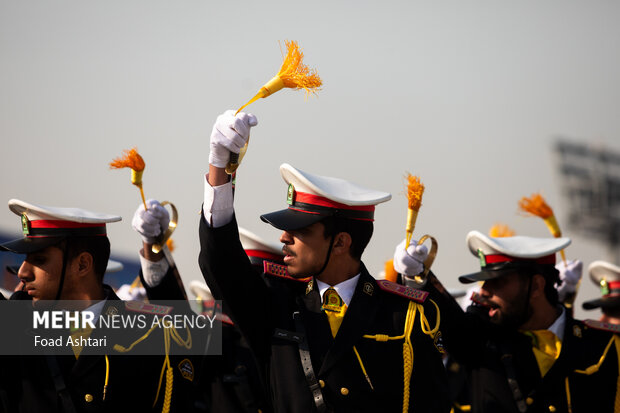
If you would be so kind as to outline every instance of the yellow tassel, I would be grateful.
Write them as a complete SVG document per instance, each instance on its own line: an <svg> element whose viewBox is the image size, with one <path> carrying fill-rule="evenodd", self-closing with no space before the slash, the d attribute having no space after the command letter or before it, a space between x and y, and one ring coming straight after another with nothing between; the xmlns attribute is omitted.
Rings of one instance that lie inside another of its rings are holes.
<svg viewBox="0 0 620 413"><path fill-rule="evenodd" d="M124 155L122 157L116 158L109 164L111 169L119 169L128 167L131 168L131 183L139 188L145 211L147 208L142 183L142 177L145 167L145 163L143 159L137 151L135 147L131 149L123 151Z"/></svg>
<svg viewBox="0 0 620 413"><path fill-rule="evenodd" d="M406 229L406 241L405 248L408 247L414 230L419 210L422 204L422 197L425 187L421 182L419 177L408 174L406 175L407 182L407 188L408 210Z"/></svg>
<svg viewBox="0 0 620 413"><path fill-rule="evenodd" d="M237 113L247 106L260 98L264 98L284 88L304 89L307 97L311 93L315 93L322 84L322 81L316 71L309 69L303 62L303 55L296 41L284 41L287 48L287 53L278 74L265 84L253 98L244 105L238 109Z"/></svg>
<svg viewBox="0 0 620 413"><path fill-rule="evenodd" d="M418 213L419 212L411 209L408 209L407 217L406 234L406 240L405 249L408 247L414 230L417 218Z"/></svg>
<svg viewBox="0 0 620 413"><path fill-rule="evenodd" d="M495 224L490 228L489 232L489 236L492 237L496 238L501 237L511 237L515 235L515 231L513 230L508 226L504 224Z"/></svg>
<svg viewBox="0 0 620 413"><path fill-rule="evenodd" d="M552 215L544 219L544 222L547 226L552 235L557 238L562 236L562 234L556 219L554 215Z"/></svg>

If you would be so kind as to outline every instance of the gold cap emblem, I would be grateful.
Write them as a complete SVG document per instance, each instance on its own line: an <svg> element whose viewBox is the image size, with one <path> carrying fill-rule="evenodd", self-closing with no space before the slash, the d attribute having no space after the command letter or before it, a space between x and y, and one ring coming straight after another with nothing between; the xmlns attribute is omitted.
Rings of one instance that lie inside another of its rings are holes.
<svg viewBox="0 0 620 413"><path fill-rule="evenodd" d="M30 228L30 223L26 214L27 213L22 213L21 219L22 227L23 234L27 236L28 234L29 236Z"/></svg>

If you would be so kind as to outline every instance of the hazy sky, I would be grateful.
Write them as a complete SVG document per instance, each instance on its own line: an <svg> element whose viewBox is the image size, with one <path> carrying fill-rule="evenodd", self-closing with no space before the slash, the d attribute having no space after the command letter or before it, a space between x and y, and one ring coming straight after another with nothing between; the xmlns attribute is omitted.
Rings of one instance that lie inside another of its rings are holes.
<svg viewBox="0 0 620 413"><path fill-rule="evenodd" d="M241 106L278 71L281 61L280 40L299 40L307 64L317 70L325 85L316 98L304 99L303 93L284 90L247 108L260 119L238 175L236 206L239 224L273 242L280 234L259 220L258 214L285 207L286 187L277 170L283 161L313 173L336 176L394 194L392 201L377 207L375 233L364 259L371 273L378 274L404 235L406 208L403 176L407 172L420 176L426 188L414 237L429 233L439 240L439 255L433 268L448 287L458 287L457 275L477 270L479 261L466 250L465 236L472 228L485 232L497 221L510 225L520 235L549 236L543 221L516 214L519 198L540 190L555 210L561 226L566 212L551 146L558 135L620 151L620 24L620 3L613 1L347 1L88 1L0 1L0 135L2 139L1 190L4 199L16 198L45 205L72 206L122 215L123 221L110 227L109 234L116 254L136 255L141 239L129 226L140 200L138 190L129 183L129 171L109 171L108 162L135 145L146 161L144 186L147 197L175 202L181 215L175 236L177 262L185 280L199 279L197 230L211 127L218 113ZM563 231L574 239L566 255L586 262L608 258L605 246ZM18 233L20 220L7 209L0 211L0 228ZM579 295L578 304L599 294L587 280ZM578 311L580 317L598 317L597 313Z"/></svg>

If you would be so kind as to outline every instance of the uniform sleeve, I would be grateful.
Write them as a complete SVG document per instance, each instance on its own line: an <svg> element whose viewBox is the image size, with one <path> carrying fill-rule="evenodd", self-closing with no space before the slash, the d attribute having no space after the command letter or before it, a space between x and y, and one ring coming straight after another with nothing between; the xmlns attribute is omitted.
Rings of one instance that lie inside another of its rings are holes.
<svg viewBox="0 0 620 413"><path fill-rule="evenodd" d="M271 293L262 278L252 266L241 244L236 221L233 214L232 221L221 227L209 227L206 222L205 217L201 217L199 231L201 248L199 256L199 262L201 270L206 282L215 298L224 301L236 326L241 330L258 357L264 357L269 351L273 326L271 315Z"/></svg>
<svg viewBox="0 0 620 413"><path fill-rule="evenodd" d="M216 228L222 227L232 221L234 212L233 205L233 200L232 181L219 186L212 187L208 181L208 174L205 174L205 181L204 199L203 208L203 213L206 224L211 227Z"/></svg>
<svg viewBox="0 0 620 413"><path fill-rule="evenodd" d="M165 258L158 261L151 261L147 259L140 252L139 256L141 265L141 270L143 285L150 287L155 287L160 284L160 283L168 271L170 267L169 263Z"/></svg>
<svg viewBox="0 0 620 413"><path fill-rule="evenodd" d="M184 285L177 268L173 261L169 262L167 257L155 262L149 261L141 257L140 279L146 291L147 296L149 300L172 300L187 301L187 295ZM164 274L160 273L165 269ZM142 260L146 261L146 264Z"/></svg>
<svg viewBox="0 0 620 413"><path fill-rule="evenodd" d="M447 291L431 271L428 276L429 278L424 288L428 292L430 297L439 306L440 327L444 344L447 351L454 359L460 363L470 365L477 363L485 351L488 331L479 315L471 313L465 313L453 297Z"/></svg>

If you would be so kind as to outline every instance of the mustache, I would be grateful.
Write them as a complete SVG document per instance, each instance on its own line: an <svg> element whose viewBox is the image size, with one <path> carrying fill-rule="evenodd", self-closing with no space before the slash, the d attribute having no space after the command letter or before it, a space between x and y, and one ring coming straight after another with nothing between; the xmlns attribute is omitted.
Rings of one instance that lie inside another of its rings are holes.
<svg viewBox="0 0 620 413"><path fill-rule="evenodd" d="M480 306L492 308L498 308L499 306L487 298L476 292L473 292L470 298L473 303Z"/></svg>
<svg viewBox="0 0 620 413"><path fill-rule="evenodd" d="M290 256L296 257L295 256L297 255L290 250L290 248L289 250L285 244L282 249L283 254Z"/></svg>

